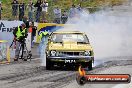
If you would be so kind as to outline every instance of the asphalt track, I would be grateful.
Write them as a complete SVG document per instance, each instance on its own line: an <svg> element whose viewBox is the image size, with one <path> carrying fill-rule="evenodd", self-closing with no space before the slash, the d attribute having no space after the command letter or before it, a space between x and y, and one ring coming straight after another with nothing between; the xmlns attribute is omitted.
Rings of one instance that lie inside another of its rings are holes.
<svg viewBox="0 0 132 88"><path fill-rule="evenodd" d="M64 68L63 69L57 68L57 67L52 70L46 70L45 66L41 66L41 61L38 57L38 55L34 55L35 59L34 59L31 61L24 61L20 60L17 62L12 62L9 64L4 64L0 65L0 88L90 88L88 87L93 88L122 88L117 86L119 85L113 84L115 85L103 85L105 84L99 85L90 85L90 84L83 86L78 85L76 82L76 73L77 75L78 71L76 71L71 68L70 69ZM132 76L132 56L120 56L118 57L114 57L104 58L95 61L95 65L92 71L88 71L89 74L102 73L123 73L131 74ZM132 88L131 86L129 87L121 87L124 88ZM36 49L34 48L33 52L36 53L35 51ZM116 13L111 13L114 14Z"/></svg>
<svg viewBox="0 0 132 88"><path fill-rule="evenodd" d="M40 67L41 63L39 59L33 59L35 60L25 62L20 60L19 62L13 62L9 64L0 65L0 88L60 88L65 87L74 81L75 81L78 71L72 70L74 69L69 69L65 68L63 69L57 68L57 67L52 70L46 70L45 66L41 66ZM89 74L98 73L101 71L103 71L112 67L119 66L127 66L132 65L132 60L129 59L129 58L132 58L132 57L125 57L124 56L125 60L115 60L109 61L102 63L101 64L94 67L92 71L88 71ZM127 61L126 58L128 58L128 59ZM117 56L116 58L118 58Z"/></svg>

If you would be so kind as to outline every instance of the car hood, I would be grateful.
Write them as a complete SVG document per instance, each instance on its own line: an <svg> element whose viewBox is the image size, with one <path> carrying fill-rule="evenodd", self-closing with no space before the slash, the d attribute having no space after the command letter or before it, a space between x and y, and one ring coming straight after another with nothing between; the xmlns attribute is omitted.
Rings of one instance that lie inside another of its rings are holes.
<svg viewBox="0 0 132 88"><path fill-rule="evenodd" d="M70 42L66 43L51 43L49 46L49 50L70 50L75 51L73 50L77 51L88 50L92 50L92 46L89 44L78 44L74 42Z"/></svg>

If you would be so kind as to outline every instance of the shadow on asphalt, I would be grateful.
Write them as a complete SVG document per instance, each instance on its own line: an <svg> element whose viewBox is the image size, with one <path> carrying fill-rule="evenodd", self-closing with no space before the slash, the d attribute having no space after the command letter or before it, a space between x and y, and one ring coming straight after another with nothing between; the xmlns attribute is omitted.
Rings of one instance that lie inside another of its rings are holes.
<svg viewBox="0 0 132 88"><path fill-rule="evenodd" d="M77 71L78 69L78 67L65 66L61 67L54 66L53 69L52 67L50 71ZM46 69L46 68L45 67L45 69Z"/></svg>

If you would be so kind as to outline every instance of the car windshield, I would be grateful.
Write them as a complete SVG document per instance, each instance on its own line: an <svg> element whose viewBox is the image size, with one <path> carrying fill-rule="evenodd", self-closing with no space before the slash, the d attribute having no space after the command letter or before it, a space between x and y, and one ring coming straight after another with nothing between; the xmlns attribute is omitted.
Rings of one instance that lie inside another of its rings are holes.
<svg viewBox="0 0 132 88"><path fill-rule="evenodd" d="M80 33L76 34L71 34L73 33L69 34L59 34L55 33L57 34L53 34L52 39L51 38L52 42L61 43L65 41L71 41L79 43L89 43L89 41L86 35L84 35Z"/></svg>

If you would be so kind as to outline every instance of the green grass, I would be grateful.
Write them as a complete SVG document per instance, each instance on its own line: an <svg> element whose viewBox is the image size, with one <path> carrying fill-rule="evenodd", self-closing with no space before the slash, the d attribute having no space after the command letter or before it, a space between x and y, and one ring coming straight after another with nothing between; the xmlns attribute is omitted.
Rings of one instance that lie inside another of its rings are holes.
<svg viewBox="0 0 132 88"><path fill-rule="evenodd" d="M48 13L49 12L47 16L48 21L51 22L53 18L53 12L52 12L54 7L58 6L59 7L63 10L61 11L68 10L74 2L75 5L79 5L77 4L81 3L82 7L98 7L107 5L111 6L116 5L120 5L124 1L126 0L83 0L83 2L79 2L82 0L54 0L55 1L57 2L53 2L53 0L49 0L47 0L49 3L49 7L48 11L49 9ZM11 18L13 18L12 15L12 10L11 6L12 8L11 4L12 0L1 0L2 2L3 11L2 12L2 19L14 20ZM29 0L23 0L27 5L28 1ZM26 9L25 15L27 16L27 12L28 12ZM37 0L33 0L34 4ZM93 11L97 11L95 10L90 10ZM17 0L20 1L22 0Z"/></svg>

